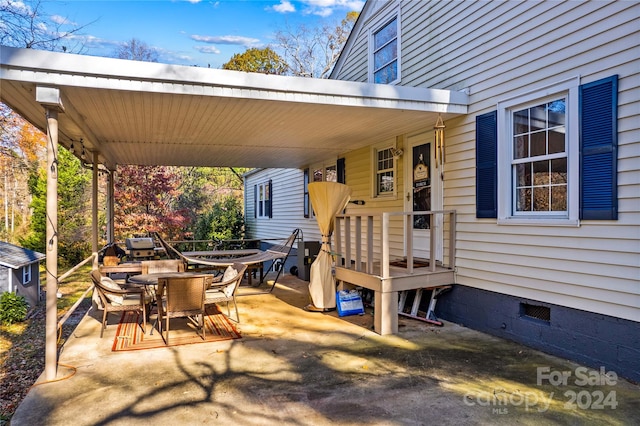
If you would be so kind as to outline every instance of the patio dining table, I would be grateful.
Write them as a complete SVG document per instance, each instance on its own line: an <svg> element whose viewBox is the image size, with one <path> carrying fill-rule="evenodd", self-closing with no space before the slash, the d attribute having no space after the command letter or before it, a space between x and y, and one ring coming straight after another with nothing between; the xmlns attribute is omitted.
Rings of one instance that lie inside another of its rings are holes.
<svg viewBox="0 0 640 426"><path fill-rule="evenodd" d="M152 295L150 307L148 313L149 319L151 316L151 310L157 305L157 301L155 298L155 289L151 289L150 287L156 287L161 278L171 278L198 277L200 276L211 277L212 279L207 288L210 289L214 289L220 286L215 285L220 282L222 277L220 274L220 279L212 274L208 274L200 272L159 272L157 273L141 274L130 276L127 282L134 285L143 285L147 288L147 292L151 297ZM151 328L150 334L152 335L158 319L156 318Z"/></svg>

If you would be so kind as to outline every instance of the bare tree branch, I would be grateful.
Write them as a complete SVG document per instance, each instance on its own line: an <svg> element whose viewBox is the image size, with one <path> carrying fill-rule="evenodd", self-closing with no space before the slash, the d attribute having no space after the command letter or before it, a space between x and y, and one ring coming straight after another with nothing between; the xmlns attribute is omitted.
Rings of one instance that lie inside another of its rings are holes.
<svg viewBox="0 0 640 426"><path fill-rule="evenodd" d="M325 78L329 76L351 31L358 16L358 12L350 12L339 22L326 24L316 27L301 25L295 28L286 23L284 29L276 32L275 37L278 49L287 63L292 74L298 76Z"/></svg>
<svg viewBox="0 0 640 426"><path fill-rule="evenodd" d="M75 37L90 24L78 25L63 18L56 21L52 20L44 9L45 2L41 0L18 1L14 0L0 0L0 44L13 47L32 48L41 50L73 52L79 53L84 47L80 37ZM63 27L73 27L69 30L62 30Z"/></svg>

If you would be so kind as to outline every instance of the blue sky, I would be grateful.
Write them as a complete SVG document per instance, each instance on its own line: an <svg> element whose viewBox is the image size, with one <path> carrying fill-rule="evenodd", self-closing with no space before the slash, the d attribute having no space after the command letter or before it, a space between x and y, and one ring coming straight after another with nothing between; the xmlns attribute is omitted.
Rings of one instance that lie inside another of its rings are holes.
<svg viewBox="0 0 640 426"><path fill-rule="evenodd" d="M361 10L365 0L149 0L127 1L105 0L68 0L45 2L44 7L51 20L59 24L61 30L68 30L77 26L86 25L76 37L77 45L70 44L69 48L75 51L80 44L84 55L111 56L123 42L136 38L157 49L160 53L159 61L166 63L218 68L235 54L252 47L262 48L274 44L273 34L287 24L294 27L299 25L316 26L325 21L336 22L345 17L348 11Z"/></svg>

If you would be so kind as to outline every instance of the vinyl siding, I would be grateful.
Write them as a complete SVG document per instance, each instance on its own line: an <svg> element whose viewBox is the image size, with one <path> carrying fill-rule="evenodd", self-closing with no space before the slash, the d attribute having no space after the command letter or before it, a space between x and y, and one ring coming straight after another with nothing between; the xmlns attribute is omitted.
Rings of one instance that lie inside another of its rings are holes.
<svg viewBox="0 0 640 426"><path fill-rule="evenodd" d="M303 236L306 241L320 241L321 239L316 220L312 218L304 218L303 205L303 171L299 169L265 169L245 176L245 225L247 230L246 234L247 238L257 238L265 240L287 238L296 227L303 230ZM254 218L254 185L265 182L272 180L272 206L273 218Z"/></svg>
<svg viewBox="0 0 640 426"><path fill-rule="evenodd" d="M400 6L402 23L402 85L470 91L469 115L445 121L446 159L444 189L444 208L458 211L457 244L457 283L468 286L632 320L640 321L640 94L639 2L471 2L403 1ZM497 102L565 79L579 76L582 85L614 74L619 74L618 109L618 181L619 221L582 221L579 227L528 225L497 225L496 219L475 219L475 119L477 115L496 109ZM370 154L366 149L347 154L347 183L354 188L354 198L367 199L366 210L403 210L402 198L394 202L369 201L370 190L367 170ZM367 27L356 34L342 68L335 73L339 79L360 79L366 75ZM423 130L432 131L432 124Z"/></svg>
<svg viewBox="0 0 640 426"><path fill-rule="evenodd" d="M346 171L346 184L353 189L351 200L365 200L365 206L349 205L346 210L346 214L379 214L390 211L403 211L404 166L402 161L397 162L395 171L396 175L397 192L395 196L373 197L373 183L374 167L372 153L373 147L368 147L350 152L345 155ZM391 235L390 240L390 256L395 257L404 257L403 224L400 218L393 218L390 222ZM379 221L374 221L374 251L379 252L381 231ZM390 144L396 141L376 141ZM400 143L397 147L403 147ZM355 251L355 246L351 249Z"/></svg>

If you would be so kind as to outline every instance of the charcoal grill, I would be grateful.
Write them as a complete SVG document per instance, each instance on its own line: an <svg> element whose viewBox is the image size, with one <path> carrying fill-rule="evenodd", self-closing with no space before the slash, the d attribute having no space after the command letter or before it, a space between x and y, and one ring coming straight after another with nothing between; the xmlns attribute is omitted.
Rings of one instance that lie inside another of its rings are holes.
<svg viewBox="0 0 640 426"><path fill-rule="evenodd" d="M128 258L131 260L136 260L153 259L155 256L155 246L153 238L145 237L140 237L136 238L127 238L125 242L128 252Z"/></svg>

